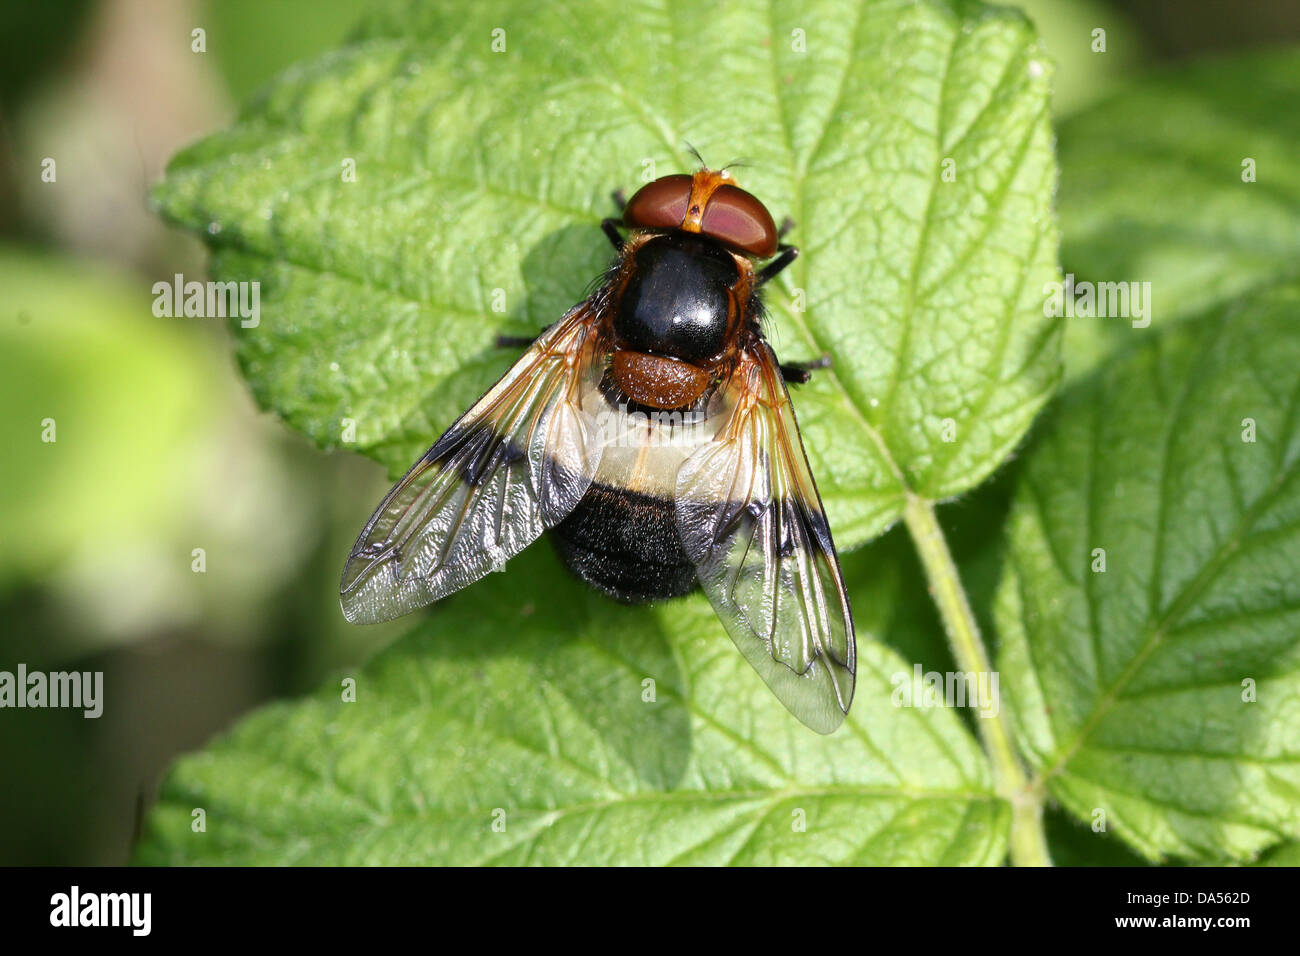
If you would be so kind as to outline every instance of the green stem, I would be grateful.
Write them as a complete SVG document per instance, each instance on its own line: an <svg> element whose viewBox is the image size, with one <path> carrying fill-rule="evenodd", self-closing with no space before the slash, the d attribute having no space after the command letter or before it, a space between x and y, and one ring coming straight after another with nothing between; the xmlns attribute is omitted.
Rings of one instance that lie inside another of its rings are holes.
<svg viewBox="0 0 1300 956"><path fill-rule="evenodd" d="M991 671L990 662L952 557L930 501L910 494L904 509L904 519L925 570L931 593L940 613L957 666L964 673L986 674ZM1043 796L1041 788L1031 785L1015 751L1007 724L1000 706L994 716L977 715L976 721L983 746L992 762L996 792L1010 803L1012 810L1010 857L1013 864L1019 866L1051 866L1042 824Z"/></svg>

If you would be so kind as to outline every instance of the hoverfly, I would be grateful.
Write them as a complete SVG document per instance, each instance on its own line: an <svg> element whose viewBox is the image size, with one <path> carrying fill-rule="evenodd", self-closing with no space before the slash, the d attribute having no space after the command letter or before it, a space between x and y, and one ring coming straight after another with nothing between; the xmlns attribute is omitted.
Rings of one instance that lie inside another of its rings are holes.
<svg viewBox="0 0 1300 956"><path fill-rule="evenodd" d="M817 732L830 733L841 723L852 699L856 666L854 626L836 552L785 383L806 381L817 363L781 365L761 332L761 288L797 257L759 199L735 185L729 172L702 168L693 175L668 175L644 185L603 228L618 254L599 289L540 334L514 366L442 435L385 497L361 532L347 560L340 587L342 611L353 624L386 621L443 598L493 571L548 530L564 563L586 582L617 600L634 603L677 597L701 586L735 644L791 713Z"/></svg>

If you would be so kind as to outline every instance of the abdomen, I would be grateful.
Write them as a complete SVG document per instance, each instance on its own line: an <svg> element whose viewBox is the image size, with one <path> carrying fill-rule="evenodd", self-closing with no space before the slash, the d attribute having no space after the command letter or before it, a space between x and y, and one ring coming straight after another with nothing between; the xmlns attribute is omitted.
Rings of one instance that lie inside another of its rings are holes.
<svg viewBox="0 0 1300 956"><path fill-rule="evenodd" d="M587 583L615 599L631 604L682 596L697 587L696 571L681 547L673 500L594 483L572 513L551 531L552 540L565 564Z"/></svg>
<svg viewBox="0 0 1300 956"><path fill-rule="evenodd" d="M676 479L681 466L694 451L713 440L730 411L723 389L701 398L695 408L673 412L645 408L632 403L608 380L585 396L583 406L603 435L602 457L591 486L572 513L549 532L562 559L572 571L596 589L625 603L641 603L685 595L697 587L697 573L682 547L674 502Z"/></svg>

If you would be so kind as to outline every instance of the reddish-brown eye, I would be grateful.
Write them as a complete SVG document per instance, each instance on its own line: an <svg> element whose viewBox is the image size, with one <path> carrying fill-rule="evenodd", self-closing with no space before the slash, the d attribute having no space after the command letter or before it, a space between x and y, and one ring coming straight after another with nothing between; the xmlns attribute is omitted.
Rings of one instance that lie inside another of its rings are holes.
<svg viewBox="0 0 1300 956"><path fill-rule="evenodd" d="M654 180L641 188L631 197L624 210L624 223L627 227L660 229L680 228L685 217L692 190L693 177L685 174L674 174Z"/></svg>
<svg viewBox="0 0 1300 956"><path fill-rule="evenodd" d="M771 215L762 203L750 193L731 185L721 185L712 194L704 211L699 230L739 250L761 258L770 258L778 250L777 230Z"/></svg>

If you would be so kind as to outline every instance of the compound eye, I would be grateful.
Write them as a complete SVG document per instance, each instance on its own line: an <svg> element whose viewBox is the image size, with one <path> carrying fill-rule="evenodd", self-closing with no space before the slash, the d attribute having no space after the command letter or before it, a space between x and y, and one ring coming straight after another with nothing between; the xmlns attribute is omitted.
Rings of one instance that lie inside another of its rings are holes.
<svg viewBox="0 0 1300 956"><path fill-rule="evenodd" d="M762 203L750 193L731 185L721 185L712 193L700 223L700 231L740 250L760 258L770 258L778 249L777 230L771 215Z"/></svg>
<svg viewBox="0 0 1300 956"><path fill-rule="evenodd" d="M693 177L685 174L674 174L657 179L640 188L629 200L624 210L623 221L627 227L661 229L680 228L685 218L692 190Z"/></svg>

